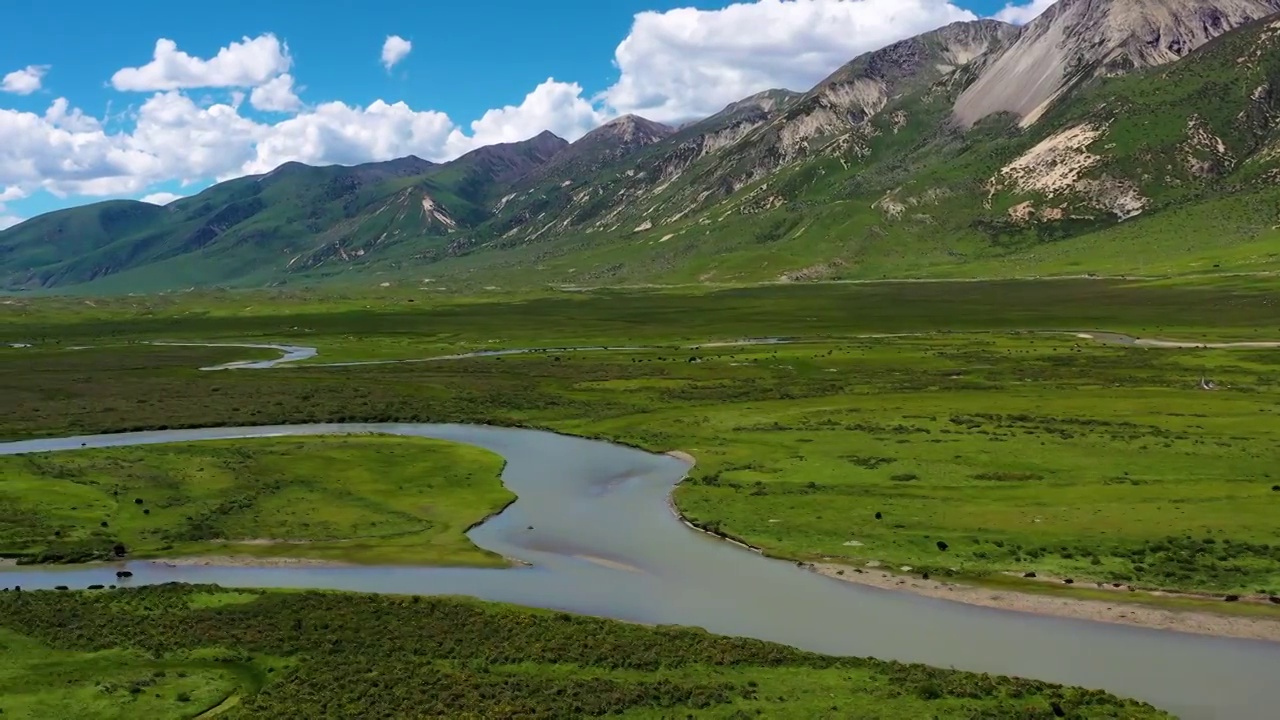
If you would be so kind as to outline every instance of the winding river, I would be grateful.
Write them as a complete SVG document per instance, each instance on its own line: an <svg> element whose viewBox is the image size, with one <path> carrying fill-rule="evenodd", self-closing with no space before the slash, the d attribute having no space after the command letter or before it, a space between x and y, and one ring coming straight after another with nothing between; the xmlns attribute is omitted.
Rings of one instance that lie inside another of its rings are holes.
<svg viewBox="0 0 1280 720"><path fill-rule="evenodd" d="M206 440L363 433L437 438L486 448L508 459L503 481L520 498L504 512L469 533L477 545L531 565L508 569L337 566L253 567L175 566L145 560L125 563L135 584L181 581L247 587L319 588L371 592L460 595L648 623L698 626L717 633L758 638L836 655L863 655L1095 687L1147 701L1185 718L1274 718L1280 705L1280 643L1220 638L995 610L841 582L762 556L687 528L668 508L669 493L689 468L682 460L600 442L529 430L452 425L346 424L178 430L35 440L0 444L0 455ZM117 564L71 568L25 567L0 570L0 586L29 589L114 583Z"/></svg>

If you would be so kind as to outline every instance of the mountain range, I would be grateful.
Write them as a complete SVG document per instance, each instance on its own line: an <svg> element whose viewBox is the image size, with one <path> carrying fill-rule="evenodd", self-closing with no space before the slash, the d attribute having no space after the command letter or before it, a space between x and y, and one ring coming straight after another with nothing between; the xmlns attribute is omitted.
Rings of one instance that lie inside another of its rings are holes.
<svg viewBox="0 0 1280 720"><path fill-rule="evenodd" d="M804 93L773 89L744 99L703 120L672 128L634 115L617 118L571 143L546 132L520 143L488 146L440 165L414 157L349 167L285 164L268 174L233 179L163 207L124 199L53 212L0 232L0 289L142 292L210 285L256 286L339 281L437 282L439 286L528 286L1106 273L1156 274L1277 268L1280 255L1280 0L1063 0L1022 28L989 20L953 24L859 56Z"/></svg>

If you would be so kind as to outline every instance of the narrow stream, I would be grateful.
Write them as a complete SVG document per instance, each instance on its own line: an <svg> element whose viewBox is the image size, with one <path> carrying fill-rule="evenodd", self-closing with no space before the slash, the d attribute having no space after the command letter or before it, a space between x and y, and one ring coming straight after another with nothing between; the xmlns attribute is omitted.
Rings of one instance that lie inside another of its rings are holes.
<svg viewBox="0 0 1280 720"><path fill-rule="evenodd" d="M465 359L533 354L612 351L643 351L665 349L676 351L692 351L765 345L785 345L805 342L800 338L763 337L695 344L619 346L576 346L483 350L420 358L349 361L307 364L301 367L313 368L351 367L430 363ZM1011 334L1028 333L1053 335L1088 340L1102 344L1161 349L1280 349L1280 341L1211 342L1138 338L1127 334L1104 331L1073 332L1069 331L1006 331ZM316 358L318 354L318 348L292 345L178 342L157 342L153 345L188 347L228 347L277 350L282 356L274 359L238 361L200 368L206 371L253 369L269 369ZM939 334L932 332L880 333L826 339L830 341L925 337Z"/></svg>

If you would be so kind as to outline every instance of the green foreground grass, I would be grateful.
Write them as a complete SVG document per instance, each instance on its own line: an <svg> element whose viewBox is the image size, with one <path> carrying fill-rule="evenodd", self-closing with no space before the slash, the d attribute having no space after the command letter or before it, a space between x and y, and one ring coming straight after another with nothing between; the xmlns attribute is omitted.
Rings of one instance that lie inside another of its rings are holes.
<svg viewBox="0 0 1280 720"><path fill-rule="evenodd" d="M135 558L222 555L306 558L368 563L504 566L503 558L473 546L464 531L515 498L500 482L502 459L478 448L431 440L361 436L337 438L263 439L88 450L65 453L0 457L0 554L30 562L77 562L126 556Z"/></svg>
<svg viewBox="0 0 1280 720"><path fill-rule="evenodd" d="M10 592L0 594L0 706L5 718L187 718L215 709L222 717L445 717L456 718L617 716L635 718L863 717L892 718L1053 718L1141 718L1168 717L1149 706L1098 691L866 659L827 657L757 641L721 637L690 629L658 628L452 599L429 599L312 592L228 592L212 586L169 586L90 592Z"/></svg>
<svg viewBox="0 0 1280 720"><path fill-rule="evenodd" d="M163 299L148 318L127 307L87 307L81 319L65 301L24 306L5 330L11 338L43 338L32 347L0 353L0 388L14 409L0 420L0 436L19 437L166 427L329 421L459 421L542 427L654 449L692 451L700 465L675 495L680 510L697 523L788 558L912 568L945 576L1006 582L1008 573L1258 598L1264 603L1280 591L1280 539L1273 526L1280 502L1280 475L1269 449L1280 426L1280 350L1164 350L1095 344L1068 331L1097 328L1185 339L1279 339L1280 290L1254 277L1180 284L1086 281L909 284L747 288L712 293L610 292L409 306L403 296L336 301L331 308L294 297L273 314L247 297L244 314L231 313L234 296ZM320 347L323 362L368 357L428 357L446 349L662 343L662 348L602 352L570 351L406 365L207 373L194 369L256 351L120 345L121 341L159 338L303 342ZM679 343L771 335L794 336L792 345L680 349Z"/></svg>

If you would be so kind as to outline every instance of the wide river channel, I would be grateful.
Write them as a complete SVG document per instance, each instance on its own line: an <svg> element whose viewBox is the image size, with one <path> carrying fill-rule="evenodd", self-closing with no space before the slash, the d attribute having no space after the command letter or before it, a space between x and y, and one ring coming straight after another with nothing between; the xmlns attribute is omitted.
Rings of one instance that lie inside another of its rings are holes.
<svg viewBox="0 0 1280 720"><path fill-rule="evenodd" d="M0 586L30 589L117 583L115 572L123 567L135 573L129 583L193 582L227 586L313 588L408 594L452 594L648 623L697 626L719 634L760 638L827 654L870 656L1087 686L1141 699L1185 718L1276 718L1280 712L1280 643L1220 638L990 609L845 583L758 554L687 528L671 511L667 498L689 468L683 460L605 443L529 430L452 425L346 424L177 430L34 440L0 444L0 455L207 440L334 434L375 433L445 439L489 449L508 460L502 480L520 498L504 512L470 531L476 545L531 565L506 569L352 566L233 567L176 565L144 560L117 565L0 568Z"/></svg>

